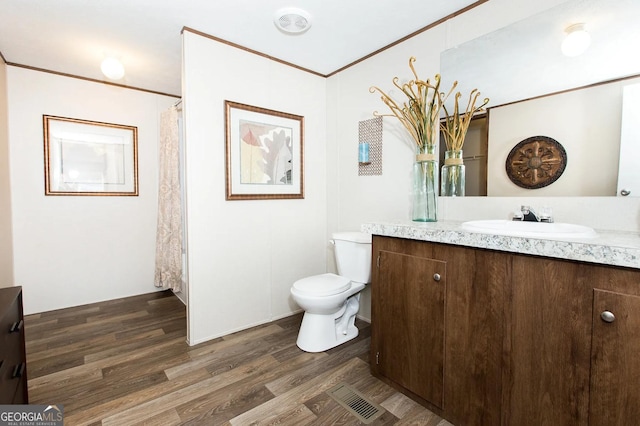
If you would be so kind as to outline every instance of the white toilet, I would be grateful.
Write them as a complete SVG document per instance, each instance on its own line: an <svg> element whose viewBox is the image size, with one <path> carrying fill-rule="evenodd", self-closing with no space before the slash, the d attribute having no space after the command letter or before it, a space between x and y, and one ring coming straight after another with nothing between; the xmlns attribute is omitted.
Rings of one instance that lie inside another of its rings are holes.
<svg viewBox="0 0 640 426"><path fill-rule="evenodd" d="M332 242L335 246L335 257L339 275L329 273L312 276L295 281L291 289L292 297L305 312L297 340L298 348L308 352L321 352L339 345L354 338L359 334L355 322L355 317L359 309L359 294L371 280L371 235L358 232L342 232L332 234Z"/></svg>

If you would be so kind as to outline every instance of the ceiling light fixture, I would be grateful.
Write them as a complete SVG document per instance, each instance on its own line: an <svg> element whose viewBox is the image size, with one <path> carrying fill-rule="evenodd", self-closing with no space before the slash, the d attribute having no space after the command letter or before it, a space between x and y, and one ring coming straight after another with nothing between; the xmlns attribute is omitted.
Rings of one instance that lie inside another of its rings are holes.
<svg viewBox="0 0 640 426"><path fill-rule="evenodd" d="M104 59L101 64L101 70L104 75L108 78L114 80L119 80L124 77L125 71L124 67L120 60L114 57L110 56Z"/></svg>
<svg viewBox="0 0 640 426"><path fill-rule="evenodd" d="M287 34L296 35L306 32L311 27L311 17L309 13L301 9L295 8L282 8L277 11L274 16L274 23L279 30Z"/></svg>
<svg viewBox="0 0 640 426"><path fill-rule="evenodd" d="M591 41L591 36L586 30L584 23L576 23L564 29L567 34L561 45L561 49L564 55L567 56L572 57L580 55L588 49Z"/></svg>

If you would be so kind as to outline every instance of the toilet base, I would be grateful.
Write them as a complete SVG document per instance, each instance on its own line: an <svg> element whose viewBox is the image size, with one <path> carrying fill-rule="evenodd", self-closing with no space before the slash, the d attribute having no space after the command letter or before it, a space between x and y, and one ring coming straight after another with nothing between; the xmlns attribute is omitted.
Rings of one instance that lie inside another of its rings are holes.
<svg viewBox="0 0 640 426"><path fill-rule="evenodd" d="M359 331L355 324L355 317L359 308L359 293L349 298L337 313L333 315L319 314L313 314L305 311L299 332L297 342L297 346L304 351L309 352L322 352L342 344L358 336Z"/></svg>

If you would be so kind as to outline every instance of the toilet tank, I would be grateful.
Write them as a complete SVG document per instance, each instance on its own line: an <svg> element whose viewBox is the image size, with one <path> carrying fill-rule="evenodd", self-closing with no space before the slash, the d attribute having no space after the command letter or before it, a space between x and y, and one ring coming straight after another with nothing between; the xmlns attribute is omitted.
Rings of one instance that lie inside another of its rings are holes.
<svg viewBox="0 0 640 426"><path fill-rule="evenodd" d="M371 234L356 232L338 232L332 234L332 239L335 245L335 258L339 275L360 283L369 283L371 278L371 247L372 239Z"/></svg>

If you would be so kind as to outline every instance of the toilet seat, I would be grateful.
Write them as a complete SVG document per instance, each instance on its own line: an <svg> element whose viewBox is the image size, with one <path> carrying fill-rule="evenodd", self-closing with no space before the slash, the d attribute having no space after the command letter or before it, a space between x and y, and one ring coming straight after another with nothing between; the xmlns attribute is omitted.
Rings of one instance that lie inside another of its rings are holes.
<svg viewBox="0 0 640 426"><path fill-rule="evenodd" d="M347 278L331 273L312 276L298 280L293 285L293 289L302 295L313 296L329 296L341 293L347 290L351 287L351 281Z"/></svg>

